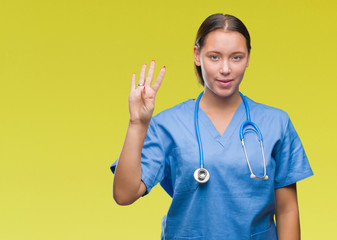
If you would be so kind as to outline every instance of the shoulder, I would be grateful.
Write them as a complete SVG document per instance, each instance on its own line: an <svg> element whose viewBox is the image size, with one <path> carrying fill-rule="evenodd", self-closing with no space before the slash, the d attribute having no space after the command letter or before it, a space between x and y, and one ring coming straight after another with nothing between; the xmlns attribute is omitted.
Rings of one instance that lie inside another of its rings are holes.
<svg viewBox="0 0 337 240"><path fill-rule="evenodd" d="M261 130L265 132L265 136L267 133L280 137L278 138L283 138L288 129L291 122L288 113L281 109L264 104L256 102L252 100L247 97L247 101L250 109L250 113L252 121L256 123L260 126Z"/></svg>
<svg viewBox="0 0 337 240"><path fill-rule="evenodd" d="M162 124L179 120L183 120L192 116L193 118L194 104L195 106L193 99L190 99L183 102L165 110L157 114L153 117L153 120L158 124Z"/></svg>
<svg viewBox="0 0 337 240"><path fill-rule="evenodd" d="M148 135L152 133L160 137L163 147L163 148L167 150L174 146L185 136L189 135L194 134L194 109L195 105L194 101L191 99L165 110L155 115L151 120L149 128Z"/></svg>
<svg viewBox="0 0 337 240"><path fill-rule="evenodd" d="M285 123L289 121L289 117L288 113L281 109L264 104L256 102L251 99L247 97L246 98L252 115L253 113L256 117L267 118L266 120L270 118L274 120L274 121L277 120L281 121Z"/></svg>

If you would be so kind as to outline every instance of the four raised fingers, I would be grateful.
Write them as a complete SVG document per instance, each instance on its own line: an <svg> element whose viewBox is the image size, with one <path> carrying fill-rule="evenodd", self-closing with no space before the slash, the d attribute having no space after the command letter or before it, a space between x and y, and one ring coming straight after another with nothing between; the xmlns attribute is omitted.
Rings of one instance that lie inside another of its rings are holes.
<svg viewBox="0 0 337 240"><path fill-rule="evenodd" d="M152 80L153 78L155 65L155 61L153 60L152 60L145 80L146 68L146 64L143 64L140 74L138 82L138 84L136 87L136 88L139 86L144 86L151 87ZM166 67L164 66L160 71L157 78L153 84L152 89L156 92L157 92L160 86L165 74ZM135 89L136 79L135 73L132 74L131 83L131 90Z"/></svg>

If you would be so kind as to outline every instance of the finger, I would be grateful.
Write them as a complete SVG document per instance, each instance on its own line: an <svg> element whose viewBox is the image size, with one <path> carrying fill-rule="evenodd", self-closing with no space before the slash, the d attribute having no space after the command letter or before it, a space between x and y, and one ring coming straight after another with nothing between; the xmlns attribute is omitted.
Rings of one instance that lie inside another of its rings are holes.
<svg viewBox="0 0 337 240"><path fill-rule="evenodd" d="M153 77L155 65L155 61L153 59L150 64L146 79L145 84L145 85L150 87Z"/></svg>
<svg viewBox="0 0 337 240"><path fill-rule="evenodd" d="M157 78L152 87L152 89L156 92L157 92L161 84L165 74L166 70L166 66L164 66L160 71Z"/></svg>
<svg viewBox="0 0 337 240"><path fill-rule="evenodd" d="M146 65L147 64L143 64L143 66L142 66L139 79L138 84L144 85L145 79Z"/></svg>
<svg viewBox="0 0 337 240"><path fill-rule="evenodd" d="M131 79L131 91L135 89L135 73L133 73Z"/></svg>
<svg viewBox="0 0 337 240"><path fill-rule="evenodd" d="M141 96L143 100L147 97L145 97L146 95L146 87L144 86L142 86Z"/></svg>

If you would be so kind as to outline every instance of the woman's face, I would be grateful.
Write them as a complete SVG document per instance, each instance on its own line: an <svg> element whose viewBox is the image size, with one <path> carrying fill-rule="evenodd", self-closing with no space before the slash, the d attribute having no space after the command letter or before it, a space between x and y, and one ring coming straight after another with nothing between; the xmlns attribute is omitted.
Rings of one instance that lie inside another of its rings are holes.
<svg viewBox="0 0 337 240"><path fill-rule="evenodd" d="M200 52L196 46L194 48L194 58L196 66L201 66L202 74L205 84L205 94L209 89L212 94L222 97L229 97L238 92L239 86L243 78L246 67L248 67L249 59L249 55L245 38L241 33L234 31L227 31L222 29L218 29L211 32L207 35L203 46Z"/></svg>

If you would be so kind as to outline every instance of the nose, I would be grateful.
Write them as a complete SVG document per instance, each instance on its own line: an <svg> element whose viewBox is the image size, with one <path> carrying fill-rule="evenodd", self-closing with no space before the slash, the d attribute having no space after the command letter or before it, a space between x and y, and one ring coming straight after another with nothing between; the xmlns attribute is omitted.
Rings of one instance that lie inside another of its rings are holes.
<svg viewBox="0 0 337 240"><path fill-rule="evenodd" d="M222 74L226 75L230 74L231 70L231 69L230 65L228 61L223 61L221 65L220 72Z"/></svg>

